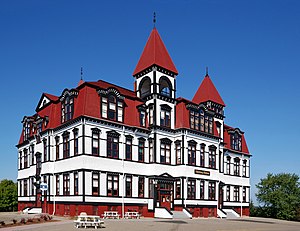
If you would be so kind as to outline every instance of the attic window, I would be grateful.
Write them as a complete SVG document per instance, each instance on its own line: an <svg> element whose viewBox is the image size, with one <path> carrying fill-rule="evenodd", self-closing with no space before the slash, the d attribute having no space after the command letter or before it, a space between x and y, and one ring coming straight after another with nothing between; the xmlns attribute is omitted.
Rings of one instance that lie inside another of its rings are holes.
<svg viewBox="0 0 300 231"><path fill-rule="evenodd" d="M61 110L62 116L62 123L66 122L72 119L73 119L74 107L74 97L67 95L66 95L64 100L62 102L61 106L62 106Z"/></svg>
<svg viewBox="0 0 300 231"><path fill-rule="evenodd" d="M199 131L211 134L213 134L213 119L212 115L211 115L203 110L203 109L198 110L200 111L194 110L190 110L190 128L192 129L199 130Z"/></svg>
<svg viewBox="0 0 300 231"><path fill-rule="evenodd" d="M231 140L231 149L239 151L242 151L242 139L241 135L237 132L234 133L233 132L230 136Z"/></svg>
<svg viewBox="0 0 300 231"><path fill-rule="evenodd" d="M30 135L30 123L29 122L25 122L24 127L24 141L28 139Z"/></svg>
<svg viewBox="0 0 300 231"><path fill-rule="evenodd" d="M111 94L107 96L109 97L103 96L102 97L102 105L101 107L102 113L101 113L103 118L106 118L110 120L121 122L123 122L123 101L116 97L115 95Z"/></svg>

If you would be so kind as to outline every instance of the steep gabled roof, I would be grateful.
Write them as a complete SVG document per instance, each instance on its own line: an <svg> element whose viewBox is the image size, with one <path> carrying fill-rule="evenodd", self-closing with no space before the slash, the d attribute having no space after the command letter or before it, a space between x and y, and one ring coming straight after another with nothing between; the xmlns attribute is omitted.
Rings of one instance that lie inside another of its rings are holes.
<svg viewBox="0 0 300 231"><path fill-rule="evenodd" d="M220 105L225 106L225 104L216 88L210 78L209 75L206 75L204 79L198 89L195 95L194 96L192 101L197 104L208 101L211 101Z"/></svg>
<svg viewBox="0 0 300 231"><path fill-rule="evenodd" d="M137 65L134 71L133 76L155 64L156 65L166 69L176 74L177 76L178 72L165 46L156 28L154 28L151 33L145 46L141 56Z"/></svg>

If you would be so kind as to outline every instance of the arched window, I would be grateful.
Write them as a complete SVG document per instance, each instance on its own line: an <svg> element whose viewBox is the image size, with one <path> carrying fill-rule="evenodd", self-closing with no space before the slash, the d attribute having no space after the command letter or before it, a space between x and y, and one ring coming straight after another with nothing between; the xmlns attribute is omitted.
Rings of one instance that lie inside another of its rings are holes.
<svg viewBox="0 0 300 231"><path fill-rule="evenodd" d="M62 103L62 123L70 120L73 118L74 108L74 98L69 96L70 95L67 95Z"/></svg>
<svg viewBox="0 0 300 231"><path fill-rule="evenodd" d="M167 96L169 96L170 98L171 94L171 85L170 81L166 78L162 77L159 82L159 90L160 94Z"/></svg>
<svg viewBox="0 0 300 231"><path fill-rule="evenodd" d="M146 77L140 84L140 89L139 87L140 93L141 98L142 98L150 94L151 92L151 83L150 78Z"/></svg>
<svg viewBox="0 0 300 231"><path fill-rule="evenodd" d="M102 97L102 104L101 108L102 112L102 117L111 120L121 122L123 122L123 101L119 100L114 94L111 94L107 96L109 97L103 96Z"/></svg>
<svg viewBox="0 0 300 231"><path fill-rule="evenodd" d="M238 151L242 151L242 139L241 135L237 132L236 132L232 134L231 135L231 148Z"/></svg>

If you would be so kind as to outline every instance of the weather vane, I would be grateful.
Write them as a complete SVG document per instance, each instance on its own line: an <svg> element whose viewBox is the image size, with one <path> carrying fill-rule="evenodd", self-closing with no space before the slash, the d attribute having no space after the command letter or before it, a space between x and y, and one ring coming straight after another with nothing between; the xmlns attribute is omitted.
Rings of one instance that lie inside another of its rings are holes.
<svg viewBox="0 0 300 231"><path fill-rule="evenodd" d="M206 67L206 76L208 76L208 67Z"/></svg>
<svg viewBox="0 0 300 231"><path fill-rule="evenodd" d="M154 27L155 29L156 19L156 13L154 11L153 15L153 19Z"/></svg>
<svg viewBox="0 0 300 231"><path fill-rule="evenodd" d="M83 80L83 68L81 66L81 74L80 72L81 76L81 80Z"/></svg>

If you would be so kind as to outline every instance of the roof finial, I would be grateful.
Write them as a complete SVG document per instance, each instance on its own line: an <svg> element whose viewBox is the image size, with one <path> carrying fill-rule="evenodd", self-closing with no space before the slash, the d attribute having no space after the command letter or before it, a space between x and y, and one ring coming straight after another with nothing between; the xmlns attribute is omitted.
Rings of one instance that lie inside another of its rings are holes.
<svg viewBox="0 0 300 231"><path fill-rule="evenodd" d="M80 76L81 74L81 80L83 80L83 68L81 66L81 71Z"/></svg>
<svg viewBox="0 0 300 231"><path fill-rule="evenodd" d="M154 11L153 15L153 19L154 29L156 27L155 23L156 25L156 13Z"/></svg>
<svg viewBox="0 0 300 231"><path fill-rule="evenodd" d="M208 74L208 67L206 67L206 76L210 76Z"/></svg>

